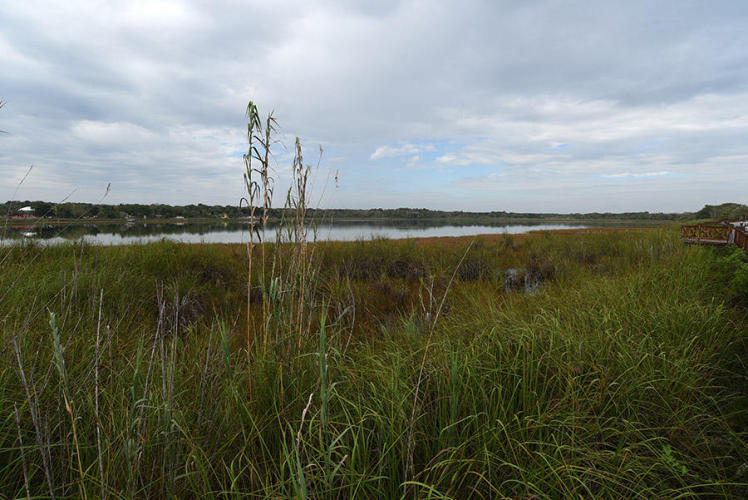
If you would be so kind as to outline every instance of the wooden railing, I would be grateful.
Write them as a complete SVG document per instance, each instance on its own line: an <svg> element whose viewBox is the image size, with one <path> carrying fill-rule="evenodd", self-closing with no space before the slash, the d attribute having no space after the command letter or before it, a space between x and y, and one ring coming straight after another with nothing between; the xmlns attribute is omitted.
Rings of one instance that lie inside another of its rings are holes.
<svg viewBox="0 0 748 500"><path fill-rule="evenodd" d="M698 224L700 225L684 226L681 227L681 235L684 242L689 243L703 244L720 245L727 245L730 232L730 229L725 225L712 225Z"/></svg>
<svg viewBox="0 0 748 500"><path fill-rule="evenodd" d="M713 224L701 224L681 227L681 235L684 242L705 245L734 245L742 249L748 253L748 227L742 223L731 223L725 222L719 225Z"/></svg>
<svg viewBox="0 0 748 500"><path fill-rule="evenodd" d="M742 249L748 254L748 227L733 224L729 224L732 232L728 239L733 240L729 242Z"/></svg>

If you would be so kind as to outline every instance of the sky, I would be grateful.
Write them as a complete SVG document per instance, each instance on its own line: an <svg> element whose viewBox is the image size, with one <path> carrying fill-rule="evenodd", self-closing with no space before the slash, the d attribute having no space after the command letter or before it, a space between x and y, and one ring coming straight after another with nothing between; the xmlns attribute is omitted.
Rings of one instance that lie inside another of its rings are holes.
<svg viewBox="0 0 748 500"><path fill-rule="evenodd" d="M272 162L279 204L290 175L294 137L301 137L305 161L313 167L313 206L353 208L419 207L446 210L559 212L694 211L709 203L748 202L748 3L744 1L422 1L112 1L0 1L0 101L0 192L0 198L115 203L238 204L242 191L243 154L247 151L245 108L251 99L264 115L272 110L281 127Z"/></svg>

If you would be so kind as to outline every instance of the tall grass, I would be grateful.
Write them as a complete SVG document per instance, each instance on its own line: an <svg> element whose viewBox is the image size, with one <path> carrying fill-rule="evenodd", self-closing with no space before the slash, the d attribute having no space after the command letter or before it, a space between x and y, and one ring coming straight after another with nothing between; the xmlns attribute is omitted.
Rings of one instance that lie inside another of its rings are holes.
<svg viewBox="0 0 748 500"><path fill-rule="evenodd" d="M248 352L239 332L245 328L241 271L248 264L239 246L191 246L165 242L141 246L106 248L82 245L42 248L31 245L9 249L0 282L4 290L0 398L7 414L0 424L0 490L9 496L65 496L156 497L215 496L398 497L404 495L422 497L678 497L695 495L741 497L745 491L745 307L724 289L730 277L723 274L718 250L682 246L672 230L622 233L536 236L512 240L478 241L471 247L381 241L315 244L317 278L307 283L313 301L301 340L287 314L274 326L275 307L281 307L268 287L271 333L291 325L293 344ZM529 272L541 257L554 267L553 277L532 293L504 288L502 276L509 267ZM427 297L429 288L435 298L430 320L417 294ZM433 313L449 287L438 323ZM250 315L255 329L268 319Z"/></svg>

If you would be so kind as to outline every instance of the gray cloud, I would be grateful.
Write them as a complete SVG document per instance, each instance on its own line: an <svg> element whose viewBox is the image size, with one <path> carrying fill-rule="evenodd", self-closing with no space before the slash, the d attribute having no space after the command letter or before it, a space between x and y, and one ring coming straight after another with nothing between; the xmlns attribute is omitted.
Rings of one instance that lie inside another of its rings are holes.
<svg viewBox="0 0 748 500"><path fill-rule="evenodd" d="M111 201L234 203L239 199L244 126L242 112L249 98L276 112L286 138L301 135L312 157L318 143L326 149L323 167L341 171L341 188L328 190L322 204L342 206L413 206L490 210L686 210L708 202L747 201L748 159L748 5L743 2L574 2L562 1L494 2L253 2L145 2L103 3L18 2L5 7L0 26L0 97L9 103L0 113L0 129L12 133L0 138L0 196L9 197L29 163L36 166L18 196L57 199L77 188L76 198L94 202L112 182ZM279 150L277 171L281 179L287 172L288 152ZM322 171L316 180L321 194L328 173Z"/></svg>

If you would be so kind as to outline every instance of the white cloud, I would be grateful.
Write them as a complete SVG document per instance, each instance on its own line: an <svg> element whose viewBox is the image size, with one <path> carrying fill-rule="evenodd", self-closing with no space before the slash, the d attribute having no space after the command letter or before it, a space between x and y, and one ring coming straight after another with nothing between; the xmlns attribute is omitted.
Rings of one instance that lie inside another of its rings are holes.
<svg viewBox="0 0 748 500"><path fill-rule="evenodd" d="M380 146L370 155L370 160L376 160L380 159L411 155L416 153L420 153L426 151L431 151L435 148L431 144L423 145L416 145L407 143L397 146L388 146L386 145Z"/></svg>
<svg viewBox="0 0 748 500"><path fill-rule="evenodd" d="M646 172L638 173L626 172L611 174L603 174L602 177L607 178L619 179L622 178L641 178L658 177L663 176L672 175L672 172L666 171L660 171L656 172Z"/></svg>
<svg viewBox="0 0 748 500"><path fill-rule="evenodd" d="M72 127L72 133L77 137L84 141L110 145L117 144L129 144L151 140L155 137L155 134L143 127L131 123L123 122L106 122L86 120L82 120L75 123Z"/></svg>

